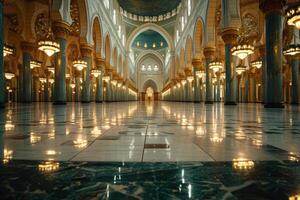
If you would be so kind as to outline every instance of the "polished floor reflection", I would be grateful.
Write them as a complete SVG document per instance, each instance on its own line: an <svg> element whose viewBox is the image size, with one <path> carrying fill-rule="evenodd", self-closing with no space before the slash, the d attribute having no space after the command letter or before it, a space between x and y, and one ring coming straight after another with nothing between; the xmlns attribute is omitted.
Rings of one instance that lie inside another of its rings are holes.
<svg viewBox="0 0 300 200"><path fill-rule="evenodd" d="M54 106L50 103L46 104L40 103L28 105L21 104L8 106L0 117L2 121L3 137L1 145L4 156L3 162L8 163L13 159L19 160L91 161L148 162L199 161L227 161L240 162L235 165L239 168L250 168L253 161L285 160L298 161L300 150L300 119L298 107L288 107L284 109L265 109L261 104L241 104L237 106L225 106L221 104L210 105L187 103L161 102L129 102L123 103L95 104L69 104L65 106Z"/></svg>

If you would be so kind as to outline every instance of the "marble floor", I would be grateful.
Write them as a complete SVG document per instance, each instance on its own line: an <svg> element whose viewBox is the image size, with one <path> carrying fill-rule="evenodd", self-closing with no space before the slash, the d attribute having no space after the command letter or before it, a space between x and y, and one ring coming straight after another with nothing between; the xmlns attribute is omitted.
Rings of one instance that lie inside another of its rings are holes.
<svg viewBox="0 0 300 200"><path fill-rule="evenodd" d="M55 106L50 103L46 104L40 103L26 105L22 104L10 105L0 117L2 138L1 149L9 159L24 160L41 160L74 161L105 161L138 162L209 161L231 161L238 158L262 161L271 160L298 160L300 152L300 107L288 107L284 109L266 109L260 104L240 104L236 106L225 106L221 104L208 105L188 103L158 102L153 103L147 102L124 102L126 103L90 104L74 104L70 103L66 106Z"/></svg>
<svg viewBox="0 0 300 200"><path fill-rule="evenodd" d="M290 105L284 109L266 109L260 104L240 104L236 106L225 106L221 103L210 105L187 103L163 102L119 102L121 103L87 104L74 104L70 103L65 106L55 106L50 103L14 104L7 106L4 112L0 112L0 155L4 155L3 162L0 162L0 199L164 199L199 199L284 200L300 200L300 107Z"/></svg>

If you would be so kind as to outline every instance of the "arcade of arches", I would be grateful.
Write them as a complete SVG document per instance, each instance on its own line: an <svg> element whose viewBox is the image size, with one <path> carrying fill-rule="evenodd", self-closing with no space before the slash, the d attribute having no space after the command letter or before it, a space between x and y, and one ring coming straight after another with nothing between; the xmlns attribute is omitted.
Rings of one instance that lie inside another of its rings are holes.
<svg viewBox="0 0 300 200"><path fill-rule="evenodd" d="M60 199L63 192L67 199L95 198L132 199L299 199L300 191L299 161L300 157L300 116L299 99L300 87L299 70L300 48L300 0L77 0L76 0L0 0L0 153L1 159L0 170L5 172L0 177L0 195L5 199L32 198ZM24 173L53 175L52 181L44 177L36 178L48 185L59 183L59 187L42 187L29 180L22 178ZM167 170L164 175L155 170ZM71 180L65 180L62 176L70 176ZM149 171L151 179L142 170ZM193 161L195 165L186 162ZM100 164L93 165L92 161ZM226 172L228 177L222 176Z"/></svg>

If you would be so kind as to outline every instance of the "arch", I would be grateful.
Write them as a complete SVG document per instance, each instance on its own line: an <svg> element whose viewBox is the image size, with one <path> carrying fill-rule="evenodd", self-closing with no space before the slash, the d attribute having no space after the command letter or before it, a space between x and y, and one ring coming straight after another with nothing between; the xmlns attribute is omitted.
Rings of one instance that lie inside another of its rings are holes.
<svg viewBox="0 0 300 200"><path fill-rule="evenodd" d="M186 67L192 67L193 51L193 44L192 39L189 35L186 41L185 50L185 61L188 66Z"/></svg>
<svg viewBox="0 0 300 200"><path fill-rule="evenodd" d="M110 64L111 52L111 46L110 37L108 33L107 34L105 38L105 62L106 64Z"/></svg>
<svg viewBox="0 0 300 200"><path fill-rule="evenodd" d="M102 41L102 28L100 20L98 16L96 16L93 21L93 28L92 26L93 30L92 32L93 36L93 41L96 54L100 56L101 58Z"/></svg>
<svg viewBox="0 0 300 200"><path fill-rule="evenodd" d="M147 79L143 84L143 92L146 92L147 88L151 87L154 91L154 92L158 92L158 90L157 83L152 79Z"/></svg>
<svg viewBox="0 0 300 200"><path fill-rule="evenodd" d="M136 61L136 63L140 63L144 58L146 55L147 57L149 53L150 54L156 56L159 60L162 66L164 66L164 62L163 58L160 53L156 52L158 51L150 50L146 50L142 52L141 52L137 58Z"/></svg>
<svg viewBox="0 0 300 200"><path fill-rule="evenodd" d="M87 40L88 24L88 20L87 7L86 0L77 0L77 2L79 10L79 15L80 31L80 38L84 40L85 43Z"/></svg>
<svg viewBox="0 0 300 200"><path fill-rule="evenodd" d="M113 67L117 69L118 65L117 67L118 61L117 63L118 55L117 49L115 46L113 50L113 55L112 60L113 58L112 62L113 60Z"/></svg>
<svg viewBox="0 0 300 200"><path fill-rule="evenodd" d="M206 35L205 39L206 39L205 45L209 47L213 47L215 46L216 28L215 24L216 18L216 12L218 3L220 3L220 0L209 0L208 2L208 6L206 20Z"/></svg>
<svg viewBox="0 0 300 200"><path fill-rule="evenodd" d="M194 54L196 58L200 58L201 57L201 53L203 45L203 34L204 36L203 22L201 18L198 18L195 25L194 36Z"/></svg>
<svg viewBox="0 0 300 200"><path fill-rule="evenodd" d="M180 64L179 69L184 69L186 67L185 64L185 52L183 48L182 48L180 52L179 64L179 66Z"/></svg>
<svg viewBox="0 0 300 200"><path fill-rule="evenodd" d="M129 50L132 45L133 42L136 37L141 33L147 30L152 30L157 32L161 34L167 42L168 43L168 47L173 51L174 50L174 46L172 38L166 30L160 26L156 24L152 23L147 23L137 27L130 35L128 38L126 45L126 49Z"/></svg>

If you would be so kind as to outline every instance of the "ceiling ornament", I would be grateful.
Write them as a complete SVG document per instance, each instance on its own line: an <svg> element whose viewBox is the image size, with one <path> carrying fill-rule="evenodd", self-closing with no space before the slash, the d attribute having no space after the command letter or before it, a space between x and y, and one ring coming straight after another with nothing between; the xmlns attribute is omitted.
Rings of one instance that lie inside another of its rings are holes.
<svg viewBox="0 0 300 200"><path fill-rule="evenodd" d="M7 17L9 22L8 29L13 32L16 33L20 34L21 32L19 24L19 22L17 14L13 14L8 16Z"/></svg>
<svg viewBox="0 0 300 200"><path fill-rule="evenodd" d="M80 31L80 27L79 10L78 5L76 1L77 0L72 0L70 7L70 14L72 19L72 23L70 28L71 30L71 34L78 35L79 35Z"/></svg>
<svg viewBox="0 0 300 200"><path fill-rule="evenodd" d="M142 16L130 13L131 12L128 12L122 8L120 6L120 13L125 17L134 21L143 22L158 22L162 21L167 20L175 16L179 13L181 5L180 3L175 10L174 8L172 11L156 16Z"/></svg>

